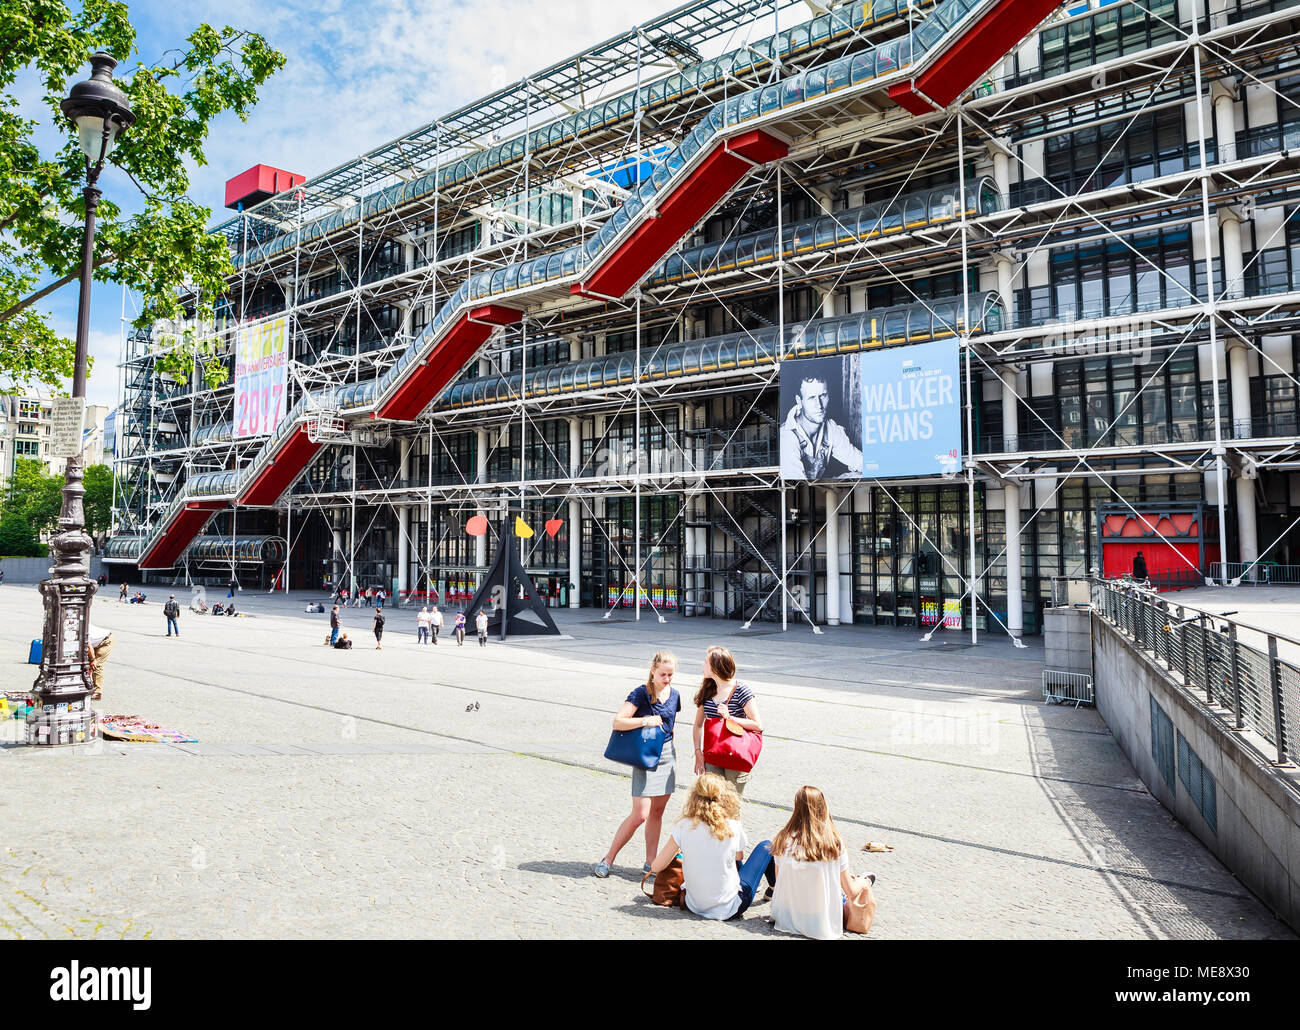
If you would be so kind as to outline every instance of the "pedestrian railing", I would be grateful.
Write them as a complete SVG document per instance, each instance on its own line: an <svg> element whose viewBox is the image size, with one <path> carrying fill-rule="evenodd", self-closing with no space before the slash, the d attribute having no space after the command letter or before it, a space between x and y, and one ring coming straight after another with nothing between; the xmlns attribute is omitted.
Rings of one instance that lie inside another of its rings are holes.
<svg viewBox="0 0 1300 1030"><path fill-rule="evenodd" d="M1210 564L1210 577L1213 581L1233 585L1243 584L1258 585L1300 585L1300 565L1285 565L1273 562L1258 561L1249 563L1216 562Z"/></svg>
<svg viewBox="0 0 1300 1030"><path fill-rule="evenodd" d="M1092 584L1092 605L1097 614L1133 640L1139 648L1152 653L1188 690L1202 697L1213 716L1238 730L1248 729L1260 735L1276 749L1278 764L1288 763L1294 728L1300 724L1300 665L1278 657L1279 639L1300 649L1300 642L1254 630L1267 638L1267 651L1242 643L1238 638L1239 624L1225 618L1171 604L1152 592L1128 583L1094 580Z"/></svg>

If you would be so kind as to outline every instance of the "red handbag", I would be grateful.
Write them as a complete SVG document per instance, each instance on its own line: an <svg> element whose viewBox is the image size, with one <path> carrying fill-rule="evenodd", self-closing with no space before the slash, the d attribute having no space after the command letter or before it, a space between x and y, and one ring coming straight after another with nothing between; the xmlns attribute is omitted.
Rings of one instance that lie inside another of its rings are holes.
<svg viewBox="0 0 1300 1030"><path fill-rule="evenodd" d="M726 769L745 772L751 771L757 761L762 749L762 733L758 731L747 731L737 726L728 719L717 717L705 717L703 755L706 763Z"/></svg>

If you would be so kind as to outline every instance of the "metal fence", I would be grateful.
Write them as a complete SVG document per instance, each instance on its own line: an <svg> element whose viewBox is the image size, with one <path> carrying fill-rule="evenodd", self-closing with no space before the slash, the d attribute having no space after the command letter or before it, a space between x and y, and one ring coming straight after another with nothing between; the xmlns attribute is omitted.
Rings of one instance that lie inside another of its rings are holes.
<svg viewBox="0 0 1300 1030"><path fill-rule="evenodd" d="M1201 695L1214 716L1238 729L1251 729L1276 747L1278 764L1288 762L1292 729L1300 720L1300 667L1278 657L1278 636L1257 631L1268 638L1267 652L1238 641L1238 625L1225 618L1174 605L1153 593L1134 586L1097 580L1092 582L1092 605L1096 612L1164 664L1187 689Z"/></svg>
<svg viewBox="0 0 1300 1030"><path fill-rule="evenodd" d="M1214 562L1210 566L1210 578L1215 582L1263 585L1300 585L1300 565L1285 565L1274 562L1259 561L1251 563Z"/></svg>

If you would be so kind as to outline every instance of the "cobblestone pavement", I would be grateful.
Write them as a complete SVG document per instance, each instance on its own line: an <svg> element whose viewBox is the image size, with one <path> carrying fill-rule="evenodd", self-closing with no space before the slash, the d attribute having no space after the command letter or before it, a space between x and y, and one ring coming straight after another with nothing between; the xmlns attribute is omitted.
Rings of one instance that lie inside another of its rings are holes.
<svg viewBox="0 0 1300 1030"><path fill-rule="evenodd" d="M612 715L658 646L671 646L681 658L677 682L686 702L677 736L679 760L689 763L693 691L706 644L730 646L758 696L768 734L745 804L744 822L755 841L778 830L800 783L825 789L858 872L876 872L880 912L870 939L945 937L1274 938L1292 935L1147 793L1095 714L1035 703L1042 650L1016 650L995 636L974 647L955 633L921 644L915 631L845 627L817 634L706 620L632 621L585 610L557 613L567 637L419 647L411 609L390 614L383 651L374 650L368 610L349 609L343 618L358 647L348 653L324 649L327 616L302 614L302 597L240 595L252 617L232 620L183 614L181 639L167 640L156 586L146 607L96 602L94 620L116 632L101 712L138 714L197 735L194 745L95 744L40 752L18 744L13 722L0 756L0 938L349 936L774 938L759 905L740 923L719 924L655 907L637 893L643 845L638 833L607 881L589 875L628 808L628 776L601 757ZM0 674L7 690L29 686L36 668L22 664L42 618L33 587L0 586ZM868 839L895 845L886 856L860 852Z"/></svg>

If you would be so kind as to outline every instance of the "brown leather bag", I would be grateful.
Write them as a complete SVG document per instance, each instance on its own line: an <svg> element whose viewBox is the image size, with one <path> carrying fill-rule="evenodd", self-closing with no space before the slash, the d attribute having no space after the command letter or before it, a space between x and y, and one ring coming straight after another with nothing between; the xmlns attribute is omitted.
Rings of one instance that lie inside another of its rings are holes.
<svg viewBox="0 0 1300 1030"><path fill-rule="evenodd" d="M845 931L853 933L866 934L872 925L876 911L876 903L872 887L874 877L856 877L851 877L855 890L848 896L843 908Z"/></svg>
<svg viewBox="0 0 1300 1030"><path fill-rule="evenodd" d="M681 857L675 857L666 868L657 874L652 890L646 891L646 881L651 874L643 875L641 885L643 893L650 897L653 903L660 906L685 908L684 875Z"/></svg>

